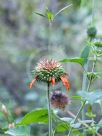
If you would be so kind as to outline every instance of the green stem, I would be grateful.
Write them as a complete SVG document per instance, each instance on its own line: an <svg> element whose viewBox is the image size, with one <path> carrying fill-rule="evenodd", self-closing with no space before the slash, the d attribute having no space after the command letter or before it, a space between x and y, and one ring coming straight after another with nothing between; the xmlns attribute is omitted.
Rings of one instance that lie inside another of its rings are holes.
<svg viewBox="0 0 102 136"><path fill-rule="evenodd" d="M83 109L86 103L86 99L81 106L76 116L76 118L75 118L73 123L75 123L78 118L79 115ZM94 72L94 69L96 65L97 57L98 56L94 55L95 60L93 61L92 70L90 71ZM89 91L92 81L92 79L90 79L87 87L87 93ZM71 127L68 135L69 136L71 136L72 129Z"/></svg>
<svg viewBox="0 0 102 136"><path fill-rule="evenodd" d="M49 91L50 87L49 83L48 82L48 86L47 90L48 88L47 92L48 102L48 118L49 122L48 120L49 124L49 136L52 136L52 123L51 110L50 97L50 89Z"/></svg>
<svg viewBox="0 0 102 136"><path fill-rule="evenodd" d="M84 67L85 71L83 75L82 88L83 93L85 90L86 92L87 84L87 74L89 62L89 60ZM85 111L83 107L82 114L82 120L86 119L85 118Z"/></svg>
<svg viewBox="0 0 102 136"><path fill-rule="evenodd" d="M49 30L48 39L48 52L50 50L51 42L51 33L52 27L52 23L53 22L49 21L49 28L48 32Z"/></svg>
<svg viewBox="0 0 102 136"><path fill-rule="evenodd" d="M81 106L73 122L74 124L76 122L79 116L79 115L83 109L86 103L86 99ZM88 85L87 90L88 91L89 91L91 83L91 79ZM71 127L68 135L69 136L71 136L72 129Z"/></svg>

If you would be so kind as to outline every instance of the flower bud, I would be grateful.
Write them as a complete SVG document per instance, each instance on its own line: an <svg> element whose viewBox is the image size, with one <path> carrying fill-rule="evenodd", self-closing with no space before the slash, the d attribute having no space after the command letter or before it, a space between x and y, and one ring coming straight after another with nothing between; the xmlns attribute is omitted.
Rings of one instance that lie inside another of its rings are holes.
<svg viewBox="0 0 102 136"><path fill-rule="evenodd" d="M5 116L9 116L7 115L9 114L7 109L5 105L3 103L1 109L1 110Z"/></svg>
<svg viewBox="0 0 102 136"><path fill-rule="evenodd" d="M14 123L10 123L8 127L10 129L15 127L15 124Z"/></svg>
<svg viewBox="0 0 102 136"><path fill-rule="evenodd" d="M69 105L69 101L70 102L68 97L60 91L58 90L56 90L56 92L55 90L51 96L51 105L55 108L64 109L65 108L68 103Z"/></svg>
<svg viewBox="0 0 102 136"><path fill-rule="evenodd" d="M87 35L91 38L95 38L95 37L97 33L97 31L95 27L89 27L87 31Z"/></svg>

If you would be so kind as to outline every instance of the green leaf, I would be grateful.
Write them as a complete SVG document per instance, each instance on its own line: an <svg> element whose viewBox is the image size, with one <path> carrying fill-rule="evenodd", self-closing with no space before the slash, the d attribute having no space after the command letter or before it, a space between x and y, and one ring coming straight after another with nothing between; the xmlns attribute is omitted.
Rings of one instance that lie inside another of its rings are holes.
<svg viewBox="0 0 102 136"><path fill-rule="evenodd" d="M42 17L47 17L43 14L38 12L33 12L36 14Z"/></svg>
<svg viewBox="0 0 102 136"><path fill-rule="evenodd" d="M86 116L90 118L92 118L96 117L95 113L94 115L92 111L92 106L90 104L88 107L88 111L86 112Z"/></svg>
<svg viewBox="0 0 102 136"><path fill-rule="evenodd" d="M102 90L98 90L91 92L80 91L79 90L78 95L82 97L84 101L85 100L87 101L91 104L92 104L96 102L98 101L96 100L101 100L102 98Z"/></svg>
<svg viewBox="0 0 102 136"><path fill-rule="evenodd" d="M5 132L5 131L9 130L6 128L0 128L0 134L4 134Z"/></svg>
<svg viewBox="0 0 102 136"><path fill-rule="evenodd" d="M85 136L82 131L82 134L81 132L77 130L73 130L75 131L72 131L71 136Z"/></svg>
<svg viewBox="0 0 102 136"><path fill-rule="evenodd" d="M26 126L21 126L19 127L18 127L10 129L9 130L4 133L7 134L8 134L12 136L30 136L30 127Z"/></svg>
<svg viewBox="0 0 102 136"><path fill-rule="evenodd" d="M70 7L71 6L73 5L71 4L69 5L68 5L58 11L55 15L56 16L66 9Z"/></svg>
<svg viewBox="0 0 102 136"><path fill-rule="evenodd" d="M98 39L95 39L97 40L94 40L94 45L98 47L102 47L102 40Z"/></svg>
<svg viewBox="0 0 102 136"><path fill-rule="evenodd" d="M57 133L58 132L66 132L64 131L68 130L68 126L67 123L58 123L55 129Z"/></svg>
<svg viewBox="0 0 102 136"><path fill-rule="evenodd" d="M93 54L95 54L99 57L102 56L102 50L98 49L96 50L95 51L94 49Z"/></svg>
<svg viewBox="0 0 102 136"><path fill-rule="evenodd" d="M102 72L87 72L87 76L89 80L93 80L97 78L101 78L102 76Z"/></svg>
<svg viewBox="0 0 102 136"><path fill-rule="evenodd" d="M87 63L87 61L89 56L90 50L90 46L85 46L81 53L80 57L84 59L84 60L83 64Z"/></svg>
<svg viewBox="0 0 102 136"><path fill-rule="evenodd" d="M48 9L47 8L46 13L47 17L49 21L53 21L54 17L54 13L52 12Z"/></svg>
<svg viewBox="0 0 102 136"><path fill-rule="evenodd" d="M38 110L31 111L31 112L26 114L21 121L17 123L17 127L19 125L26 125L34 123L40 123L45 124L43 123L48 123L48 110L46 109L36 109Z"/></svg>
<svg viewBox="0 0 102 136"><path fill-rule="evenodd" d="M84 59L82 58L71 58L67 59L64 59L59 62L65 62L63 63L68 62L78 63L82 65L84 64Z"/></svg>
<svg viewBox="0 0 102 136"><path fill-rule="evenodd" d="M73 121L73 119L68 117L62 117L64 118L59 118L62 120L69 123L72 121Z"/></svg>
<svg viewBox="0 0 102 136"><path fill-rule="evenodd" d="M77 100L81 100L82 102L82 97L80 96L72 96L71 99Z"/></svg>
<svg viewBox="0 0 102 136"><path fill-rule="evenodd" d="M102 128L102 119L98 122L97 126L100 128Z"/></svg>
<svg viewBox="0 0 102 136"><path fill-rule="evenodd" d="M70 125L72 126L70 127L75 128L80 128L81 124L82 123L75 123Z"/></svg>

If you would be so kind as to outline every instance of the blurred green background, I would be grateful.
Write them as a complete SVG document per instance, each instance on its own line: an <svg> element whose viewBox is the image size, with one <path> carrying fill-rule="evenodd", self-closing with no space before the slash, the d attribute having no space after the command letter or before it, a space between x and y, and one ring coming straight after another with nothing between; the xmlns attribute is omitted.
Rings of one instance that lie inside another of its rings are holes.
<svg viewBox="0 0 102 136"><path fill-rule="evenodd" d="M92 19L92 0L49 0L51 1L45 0L0 0L0 101L5 104L12 113L14 119L19 119L26 113L36 108L43 107L47 107L46 98L46 85L37 83L31 92L28 86L32 78L31 71L35 67L38 60L43 57L47 57L54 58L58 60L70 57L76 57L80 55L80 52L86 44L87 36L86 32L89 25ZM69 63L64 65L66 70L70 77L71 86L71 90L68 96L75 95L77 91L81 89L82 83L82 69L80 65L76 64ZM55 13L60 9L67 5L72 3L74 5L70 7L57 16L52 25L52 26L49 32L49 25L47 20L35 14L34 11L37 11L44 14L46 7L47 7ZM95 0L94 9L94 23L97 29L99 37L102 37L102 0ZM43 132L47 132L47 126L37 125L32 125L31 134L35 136L40 136ZM75 113L76 113L80 106L80 102L76 102L72 101L73 102L69 105L69 109ZM101 113L100 108L97 103L94 109L95 114L97 112L98 116L97 121L101 118ZM7 125L4 118L0 112L0 127L3 127ZM93 85L93 88L102 88L102 79L96 81L96 84ZM65 90L61 83L57 84L53 90L57 89L61 89L65 91ZM102 71L101 64L97 64L97 69ZM63 112L59 113L63 116L64 114Z"/></svg>

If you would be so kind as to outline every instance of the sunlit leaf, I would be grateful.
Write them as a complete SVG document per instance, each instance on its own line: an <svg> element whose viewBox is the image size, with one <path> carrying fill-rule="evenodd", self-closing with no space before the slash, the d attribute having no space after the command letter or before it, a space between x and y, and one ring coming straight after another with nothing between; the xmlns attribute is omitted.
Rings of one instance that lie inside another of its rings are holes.
<svg viewBox="0 0 102 136"><path fill-rule="evenodd" d="M84 59L82 58L67 58L69 59L64 59L59 62L61 62L66 63L64 62L69 62L78 63L82 65L84 64Z"/></svg>
<svg viewBox="0 0 102 136"><path fill-rule="evenodd" d="M21 121L16 124L18 125L26 125L34 123L48 123L48 110L46 109L36 109L38 110L31 111L31 112L26 114Z"/></svg>
<svg viewBox="0 0 102 136"><path fill-rule="evenodd" d="M47 17L49 21L53 21L54 17L54 13L50 11L47 9L46 12Z"/></svg>
<svg viewBox="0 0 102 136"><path fill-rule="evenodd" d="M61 123L57 124L57 125L55 129L57 132L66 132L64 131L68 130L68 126L67 123Z"/></svg>
<svg viewBox="0 0 102 136"><path fill-rule="evenodd" d="M98 47L102 47L102 40L98 39L95 39L97 40L94 40L94 45Z"/></svg>

